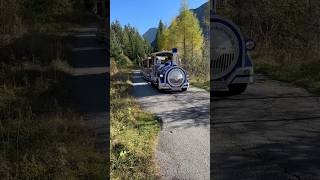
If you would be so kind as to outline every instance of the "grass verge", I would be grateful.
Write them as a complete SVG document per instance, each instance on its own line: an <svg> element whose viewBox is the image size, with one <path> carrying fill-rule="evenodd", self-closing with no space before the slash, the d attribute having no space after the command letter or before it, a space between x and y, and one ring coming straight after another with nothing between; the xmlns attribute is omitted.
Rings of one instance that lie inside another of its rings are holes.
<svg viewBox="0 0 320 180"><path fill-rule="evenodd" d="M199 77L191 76L190 79L190 85L203 89L204 89L209 92L210 90L210 81L208 80L205 79L207 78Z"/></svg>
<svg viewBox="0 0 320 180"><path fill-rule="evenodd" d="M157 137L160 130L159 119L155 116L153 114L142 111L137 104L134 98L129 95L131 87L129 83L130 79L130 69L118 69L118 73L113 76L111 82L111 89L110 93L111 101L111 144L110 151L111 163L110 170L112 179L155 179L158 177L157 170L155 163L155 148L157 141Z"/></svg>
<svg viewBox="0 0 320 180"><path fill-rule="evenodd" d="M309 91L313 93L320 94L320 62L318 58L313 56L307 55L301 56L299 53L298 55L292 54L287 54L283 52L273 52L268 54L256 52L251 55L254 61L255 72L265 74L276 80L292 83L300 87L306 88Z"/></svg>

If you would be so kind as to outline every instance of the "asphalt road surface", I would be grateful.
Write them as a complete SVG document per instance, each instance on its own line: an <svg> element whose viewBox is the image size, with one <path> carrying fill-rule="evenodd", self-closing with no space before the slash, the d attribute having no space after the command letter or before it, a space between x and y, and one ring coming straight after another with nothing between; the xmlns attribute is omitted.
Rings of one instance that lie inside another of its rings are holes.
<svg viewBox="0 0 320 180"><path fill-rule="evenodd" d="M185 92L171 93L161 93L154 87L143 80L139 70L135 70L132 77L133 81L133 94L142 108L146 111L154 113L162 119L162 128L159 137L156 153L157 162L159 166L162 179L193 179L197 180L206 179L210 179L210 137L209 112L210 94L204 90L192 87Z"/></svg>
<svg viewBox="0 0 320 180"><path fill-rule="evenodd" d="M211 178L217 180L228 180L230 179L245 180L313 180L320 179L320 98L309 93L305 90L286 83L271 80L261 75L256 75L256 84L250 85L244 94L235 96L223 97L214 97L211 101L211 112L213 116L211 128Z"/></svg>

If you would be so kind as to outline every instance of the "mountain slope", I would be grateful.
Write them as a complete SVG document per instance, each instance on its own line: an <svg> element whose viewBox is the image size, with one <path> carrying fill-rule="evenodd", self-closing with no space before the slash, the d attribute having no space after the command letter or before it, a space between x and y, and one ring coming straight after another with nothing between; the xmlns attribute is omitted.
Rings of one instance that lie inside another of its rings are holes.
<svg viewBox="0 0 320 180"><path fill-rule="evenodd" d="M209 2L207 2L205 3L199 7L195 9L190 9L196 16L199 21L200 25L201 28L205 38L208 38L209 32L209 22L206 22L206 16L209 16ZM154 42L156 38L157 28L150 28L147 32L143 34L143 37L148 40L149 44L150 43L153 47L155 42Z"/></svg>
<svg viewBox="0 0 320 180"><path fill-rule="evenodd" d="M147 32L143 34L143 36L151 45L152 43L156 38L157 28L150 28Z"/></svg>
<svg viewBox="0 0 320 180"><path fill-rule="evenodd" d="M208 23L209 17L208 19L209 13L209 2L205 3L199 7L195 9L191 9L192 12L194 12L199 21L201 29L202 29L204 36L204 37L208 37L209 33L209 21Z"/></svg>

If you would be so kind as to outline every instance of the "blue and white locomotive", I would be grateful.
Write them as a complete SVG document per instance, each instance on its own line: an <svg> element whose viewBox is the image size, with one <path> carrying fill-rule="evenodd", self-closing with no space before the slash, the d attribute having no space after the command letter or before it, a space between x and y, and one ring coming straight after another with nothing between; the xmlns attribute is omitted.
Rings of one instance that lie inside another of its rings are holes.
<svg viewBox="0 0 320 180"><path fill-rule="evenodd" d="M230 21L217 15L216 12L217 0L212 0L210 18L210 24L211 28L210 41L211 65L211 91L228 91L232 94L240 94L246 90L248 84L253 82L253 67L251 59L247 52L254 49L255 43L251 40L245 40L238 27Z"/></svg>
<svg viewBox="0 0 320 180"><path fill-rule="evenodd" d="M151 82L151 84L155 85L159 90L178 91L186 91L189 87L189 78L187 73L180 65L181 61L177 53L177 49L173 48L172 51L164 51L152 53L150 57L142 62L142 72L143 76L146 80Z"/></svg>

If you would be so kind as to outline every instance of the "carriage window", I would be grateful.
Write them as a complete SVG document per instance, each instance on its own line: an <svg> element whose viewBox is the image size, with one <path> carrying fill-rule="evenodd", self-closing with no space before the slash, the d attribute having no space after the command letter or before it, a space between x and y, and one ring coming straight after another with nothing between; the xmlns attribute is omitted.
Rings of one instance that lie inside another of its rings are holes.
<svg viewBox="0 0 320 180"><path fill-rule="evenodd" d="M164 58L157 56L156 59L156 64L163 64Z"/></svg>

